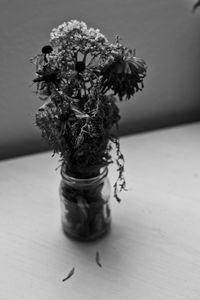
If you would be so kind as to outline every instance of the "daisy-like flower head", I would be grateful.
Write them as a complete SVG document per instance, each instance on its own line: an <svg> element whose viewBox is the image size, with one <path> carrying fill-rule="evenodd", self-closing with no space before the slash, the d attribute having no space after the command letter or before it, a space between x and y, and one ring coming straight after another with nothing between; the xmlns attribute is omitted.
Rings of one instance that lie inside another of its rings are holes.
<svg viewBox="0 0 200 300"><path fill-rule="evenodd" d="M141 59L131 55L132 51L125 51L124 53L118 54L110 59L104 67L101 72L102 78L102 92L106 93L107 91L112 90L116 96L117 94L121 101L125 96L128 100L132 96L137 92L142 90L143 86L143 80L146 75L146 63Z"/></svg>

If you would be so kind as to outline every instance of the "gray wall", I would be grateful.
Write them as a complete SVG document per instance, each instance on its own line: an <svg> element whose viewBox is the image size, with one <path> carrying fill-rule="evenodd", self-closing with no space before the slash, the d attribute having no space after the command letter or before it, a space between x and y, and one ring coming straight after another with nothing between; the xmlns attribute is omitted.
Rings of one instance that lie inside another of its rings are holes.
<svg viewBox="0 0 200 300"><path fill-rule="evenodd" d="M43 150L47 147L41 141L39 130L33 125L34 119L34 111L42 104L31 91L30 85L34 75L34 68L28 61L44 44L48 43L49 33L53 27L73 18L85 21L90 25L101 29L104 34L111 40L118 33L129 47L136 48L137 56L144 58L148 65L148 76L145 82L145 89L128 102L120 103L122 118L120 125L120 133L124 134L192 121L200 119L199 79L200 75L200 46L199 42L200 20L200 10L193 14L191 12L193 1L175 0L70 0L0 0L0 69L1 73L0 82L0 159L17 155Z"/></svg>

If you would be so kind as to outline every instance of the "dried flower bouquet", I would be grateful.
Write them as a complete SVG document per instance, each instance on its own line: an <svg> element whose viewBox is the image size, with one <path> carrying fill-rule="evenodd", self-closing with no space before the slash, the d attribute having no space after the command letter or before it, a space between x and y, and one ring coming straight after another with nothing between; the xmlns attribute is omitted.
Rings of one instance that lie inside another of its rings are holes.
<svg viewBox="0 0 200 300"><path fill-rule="evenodd" d="M30 60L35 64L36 72L36 78L32 81L37 85L36 93L44 103L36 113L36 125L41 129L43 138L49 143L55 153L59 154L65 173L76 178L90 178L98 175L101 168L113 162L111 155L111 149L116 146L117 161L119 175L114 187L114 194L119 202L118 191L125 189L124 168L124 158L120 150L119 138L112 133L113 127L118 123L120 117L117 100L129 99L137 92L143 89L143 80L146 75L146 63L135 56L135 51L127 48L121 42L117 35L115 43L110 43L99 29L90 28L83 22L72 20L60 25L51 32L49 45L44 46L41 52Z"/></svg>

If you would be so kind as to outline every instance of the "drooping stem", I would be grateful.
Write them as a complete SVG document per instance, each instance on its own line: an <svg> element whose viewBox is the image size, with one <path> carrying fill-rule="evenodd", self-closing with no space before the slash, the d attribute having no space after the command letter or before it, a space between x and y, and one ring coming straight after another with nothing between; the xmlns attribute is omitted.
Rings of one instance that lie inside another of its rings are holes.
<svg viewBox="0 0 200 300"><path fill-rule="evenodd" d="M111 141L115 144L116 148L116 156L117 154L116 162L118 167L117 169L118 173L118 177L113 187L114 187L114 196L119 203L121 200L118 195L118 189L120 193L122 190L126 191L126 182L124 176L124 157L122 153L121 154L119 138L115 136L112 136L111 139Z"/></svg>

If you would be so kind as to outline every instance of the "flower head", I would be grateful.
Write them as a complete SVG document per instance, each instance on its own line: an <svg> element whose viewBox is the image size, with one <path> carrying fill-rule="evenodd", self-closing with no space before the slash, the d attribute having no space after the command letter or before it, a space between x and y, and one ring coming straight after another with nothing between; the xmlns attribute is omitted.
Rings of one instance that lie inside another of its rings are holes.
<svg viewBox="0 0 200 300"><path fill-rule="evenodd" d="M112 90L115 92L113 93L118 95L121 101L125 95L128 99L132 96L137 92L143 88L143 80L146 75L146 66L145 61L141 59L130 55L130 51L125 54L117 55L109 60L105 65L101 72L102 78L102 91L105 92Z"/></svg>
<svg viewBox="0 0 200 300"><path fill-rule="evenodd" d="M69 41L80 41L83 39L86 45L87 43L85 42L89 41L95 43L104 43L108 41L105 36L101 33L99 29L89 28L87 27L86 23L82 21L72 20L68 22L65 22L57 27L58 28L54 28L50 34L50 42L54 45L64 46L66 43L69 44Z"/></svg>
<svg viewBox="0 0 200 300"><path fill-rule="evenodd" d="M83 72L84 71L86 67L84 62L82 61L77 61L75 64L75 70L78 72Z"/></svg>
<svg viewBox="0 0 200 300"><path fill-rule="evenodd" d="M51 45L45 45L47 46L43 46L42 49L42 53L44 54L48 54L52 52L53 51L53 47L52 49Z"/></svg>

